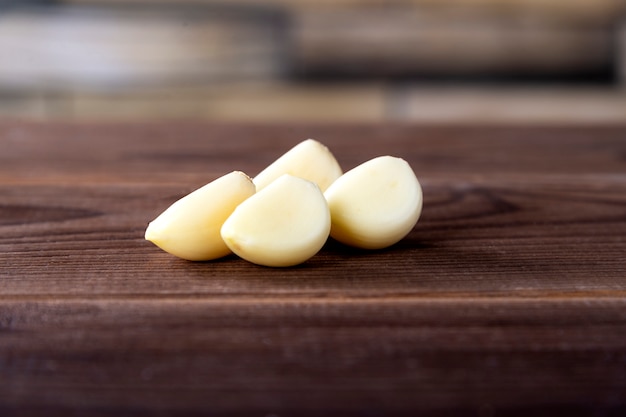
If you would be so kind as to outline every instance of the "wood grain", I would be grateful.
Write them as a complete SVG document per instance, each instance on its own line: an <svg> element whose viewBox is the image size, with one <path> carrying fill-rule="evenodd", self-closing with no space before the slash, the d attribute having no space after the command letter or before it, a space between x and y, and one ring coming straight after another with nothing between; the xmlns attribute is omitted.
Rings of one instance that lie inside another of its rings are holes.
<svg viewBox="0 0 626 417"><path fill-rule="evenodd" d="M626 413L626 127L463 127L396 125L129 124L36 124L1 122L0 133L0 416L88 415L95 416L202 415L340 415L617 416ZM330 146L345 170L381 153L402 156L412 165L422 183L425 197L423 216L413 232L395 247L375 252L356 251L330 241L318 255L299 267L284 269L262 268L233 257L213 262L193 263L175 259L143 240L145 224L177 198L220 175L238 168L253 175L296 142L311 136Z"/></svg>

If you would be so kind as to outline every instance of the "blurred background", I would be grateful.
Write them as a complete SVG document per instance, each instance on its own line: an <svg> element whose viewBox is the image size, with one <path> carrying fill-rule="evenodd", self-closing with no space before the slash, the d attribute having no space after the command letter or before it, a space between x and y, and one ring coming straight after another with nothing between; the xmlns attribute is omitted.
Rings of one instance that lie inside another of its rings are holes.
<svg viewBox="0 0 626 417"><path fill-rule="evenodd" d="M21 118L41 120L166 120L374 122L383 121L558 123L610 123L626 121L626 0L153 0L0 0L0 118Z"/></svg>

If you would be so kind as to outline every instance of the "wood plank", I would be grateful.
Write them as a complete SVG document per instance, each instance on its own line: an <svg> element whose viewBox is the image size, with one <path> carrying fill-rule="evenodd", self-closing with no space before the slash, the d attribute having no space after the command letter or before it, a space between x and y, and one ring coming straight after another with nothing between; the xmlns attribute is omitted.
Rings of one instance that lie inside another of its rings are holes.
<svg viewBox="0 0 626 417"><path fill-rule="evenodd" d="M381 121L386 117L387 99L386 89L381 85L374 83L359 84L343 83L322 83L318 84L276 82L272 83L242 83L200 87L163 89L155 91L134 91L106 94L96 94L84 92L78 92L67 97L68 110L66 117L78 120L126 120L156 118L168 120L193 119L252 122L309 121L343 122L366 121Z"/></svg>
<svg viewBox="0 0 626 417"><path fill-rule="evenodd" d="M472 125L488 124L581 125L617 124L626 122L626 96L618 87L551 87L531 86L469 87L465 85L427 85L415 83L378 83L374 82L352 83L317 82L313 83L237 83L218 86L132 89L105 92L81 91L62 93L16 94L0 95L0 117L43 121L62 120L113 122L142 120L185 121L192 119L225 122L326 122L409 122Z"/></svg>
<svg viewBox="0 0 626 417"><path fill-rule="evenodd" d="M594 25L580 27L575 25L557 24L540 19L519 19L516 15L496 17L489 15L425 11L406 7L383 9L312 10L296 14L294 28L294 52L296 69L309 76L314 75L435 77L473 77L523 76L546 77L589 76L609 73L613 60L613 34L610 27Z"/></svg>
<svg viewBox="0 0 626 417"><path fill-rule="evenodd" d="M391 90L389 101L394 104L390 119L397 120L410 120L419 122L471 124L554 124L606 124L626 122L626 94L618 87L603 88L593 87L560 88L552 86L544 86L474 87L460 86L440 87L420 85L405 85Z"/></svg>
<svg viewBox="0 0 626 417"><path fill-rule="evenodd" d="M209 9L183 8L146 9L111 7L46 7L36 8L10 9L4 13L0 24L0 86L12 89L27 89L44 88L55 91L89 88L97 90L123 89L127 87L189 83L205 83L252 79L272 79L284 73L284 28L277 14L234 10L214 7Z"/></svg>
<svg viewBox="0 0 626 417"><path fill-rule="evenodd" d="M437 10L455 10L467 13L474 13L509 14L541 17L560 21L581 22L610 22L621 18L625 6L621 0L598 0L594 1L580 0L553 0L548 2L541 0L263 0L229 0L229 4L239 7L252 7L260 5L290 11L306 10L324 8L329 9L356 8L404 7L426 8ZM219 0L159 0L160 4L176 3L176 5L185 4L196 6L205 5L224 4ZM69 4L119 4L119 0L63 0ZM139 4L148 6L155 4L154 0L124 0L124 4Z"/></svg>
<svg viewBox="0 0 626 417"><path fill-rule="evenodd" d="M588 415L597 410L623 410L625 342L623 335L625 299L537 300L399 301L323 301L199 301L175 299L143 301L2 302L0 313L6 322L0 349L13 351L2 373L11 383L0 390L3 415L59 415L70 412L102 416L165 413L232 415L258 414L313 415L324 413L355 415L374 413L445 415L485 412L544 415ZM540 388L549 388L551 392L540 394Z"/></svg>
<svg viewBox="0 0 626 417"><path fill-rule="evenodd" d="M514 127L400 125L143 123L127 124L19 123L0 121L0 389L0 414L7 416L290 415L501 415L572 416L620 415L626 412L626 149L624 126ZM309 136L329 145L346 170L380 153L403 156L414 168L425 190L424 214L414 231L398 245L383 251L363 252L329 242L317 256L299 267L283 269L260 268L233 257L213 262L195 263L174 259L142 239L145 224L178 197L230 170L241 169L253 175L290 146Z"/></svg>

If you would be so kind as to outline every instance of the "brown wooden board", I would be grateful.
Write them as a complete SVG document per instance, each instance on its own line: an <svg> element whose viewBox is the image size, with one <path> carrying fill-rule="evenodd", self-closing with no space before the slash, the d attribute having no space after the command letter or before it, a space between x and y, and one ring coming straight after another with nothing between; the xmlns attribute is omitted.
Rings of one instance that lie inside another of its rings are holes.
<svg viewBox="0 0 626 417"><path fill-rule="evenodd" d="M453 416L624 415L626 406L626 127L462 127L396 125L210 124L191 123L111 124L36 124L0 122L0 416L81 416L216 415L296 416L323 415L362 416L413 415ZM328 145L345 169L383 153L403 157L412 165L424 189L424 212L417 226L402 242L384 251L357 251L329 241L319 254L301 266L281 270L256 266L232 256L213 262L194 263L175 259L142 239L146 224L180 196L229 171L242 170L253 175L294 144L310 136Z"/></svg>

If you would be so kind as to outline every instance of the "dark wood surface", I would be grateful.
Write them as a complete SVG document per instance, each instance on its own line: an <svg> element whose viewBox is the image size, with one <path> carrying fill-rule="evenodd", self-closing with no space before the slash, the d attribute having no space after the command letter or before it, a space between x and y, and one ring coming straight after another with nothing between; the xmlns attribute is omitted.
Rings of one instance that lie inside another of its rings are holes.
<svg viewBox="0 0 626 417"><path fill-rule="evenodd" d="M290 416L327 415L357 416L418 415L451 416L626 415L626 127L477 127L346 125L74 124L32 124L0 122L0 416L83 416L211 415ZM253 175L292 145L311 136L330 146L345 170L382 153L408 159L422 183L425 198L423 215L413 232L395 247L375 252L357 251L329 241L318 255L299 267L280 269L262 268L233 257L213 262L193 263L175 259L142 239L146 224L178 197L235 168Z"/></svg>

